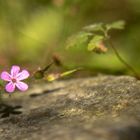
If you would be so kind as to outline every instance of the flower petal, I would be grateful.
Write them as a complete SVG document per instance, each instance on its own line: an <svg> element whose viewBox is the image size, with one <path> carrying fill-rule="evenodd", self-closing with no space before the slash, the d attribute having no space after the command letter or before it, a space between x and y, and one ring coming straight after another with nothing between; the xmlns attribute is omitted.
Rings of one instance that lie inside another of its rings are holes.
<svg viewBox="0 0 140 140"><path fill-rule="evenodd" d="M15 84L11 82L9 82L6 86L5 88L7 92L11 93L14 92L15 88Z"/></svg>
<svg viewBox="0 0 140 140"><path fill-rule="evenodd" d="M17 82L16 85L18 89L22 91L26 91L28 89L28 85L26 83L22 82Z"/></svg>
<svg viewBox="0 0 140 140"><path fill-rule="evenodd" d="M13 67L12 65L11 71L11 75L12 77L16 77L20 70L20 67L15 65Z"/></svg>
<svg viewBox="0 0 140 140"><path fill-rule="evenodd" d="M26 70L21 71L17 76L18 81L19 80L23 80L28 78L30 75L28 71Z"/></svg>
<svg viewBox="0 0 140 140"><path fill-rule="evenodd" d="M1 74L1 76L0 76L2 80L7 81L11 81L11 78L9 73L5 71L4 70Z"/></svg>

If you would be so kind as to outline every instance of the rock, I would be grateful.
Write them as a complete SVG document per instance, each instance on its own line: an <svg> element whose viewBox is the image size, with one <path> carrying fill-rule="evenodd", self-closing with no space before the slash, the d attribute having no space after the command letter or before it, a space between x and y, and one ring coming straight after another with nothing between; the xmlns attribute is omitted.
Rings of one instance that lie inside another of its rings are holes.
<svg viewBox="0 0 140 140"><path fill-rule="evenodd" d="M0 140L66 140L140 140L140 81L139 81L132 77L126 76L100 76L93 78L83 78L66 80L62 81L58 81L53 83L39 83L33 86L28 92L24 93L17 93L13 94L11 98L7 98L7 94L4 96L0 106Z"/></svg>

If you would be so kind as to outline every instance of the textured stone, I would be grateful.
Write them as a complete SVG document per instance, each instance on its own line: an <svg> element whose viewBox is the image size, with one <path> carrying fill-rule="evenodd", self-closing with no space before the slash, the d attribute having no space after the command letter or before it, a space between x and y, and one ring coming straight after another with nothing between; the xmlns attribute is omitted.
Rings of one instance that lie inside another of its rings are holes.
<svg viewBox="0 0 140 140"><path fill-rule="evenodd" d="M24 93L17 93L13 94L11 98L8 98L7 95L4 96L0 106L0 140L66 140L140 140L140 81L139 81L132 77L126 76L99 76L94 78L83 78L66 80L62 81L58 81L53 83L36 83L28 92Z"/></svg>

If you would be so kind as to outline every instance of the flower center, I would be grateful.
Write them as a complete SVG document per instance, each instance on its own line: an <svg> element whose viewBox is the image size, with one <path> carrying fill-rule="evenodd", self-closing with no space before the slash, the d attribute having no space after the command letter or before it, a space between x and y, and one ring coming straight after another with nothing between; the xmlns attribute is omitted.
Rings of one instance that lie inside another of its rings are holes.
<svg viewBox="0 0 140 140"><path fill-rule="evenodd" d="M12 80L13 83L16 83L17 81L14 77Z"/></svg>

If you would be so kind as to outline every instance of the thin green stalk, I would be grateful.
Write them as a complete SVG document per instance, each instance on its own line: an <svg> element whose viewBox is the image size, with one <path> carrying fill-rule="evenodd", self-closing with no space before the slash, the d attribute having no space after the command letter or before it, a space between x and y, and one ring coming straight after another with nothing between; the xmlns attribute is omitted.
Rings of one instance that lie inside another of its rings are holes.
<svg viewBox="0 0 140 140"><path fill-rule="evenodd" d="M129 65L120 55L116 48L114 46L111 40L108 41L108 42L110 46L113 50L117 57L126 67L127 68L132 72L133 72L134 76L138 79L140 79L140 77L136 70L132 67L134 66Z"/></svg>

